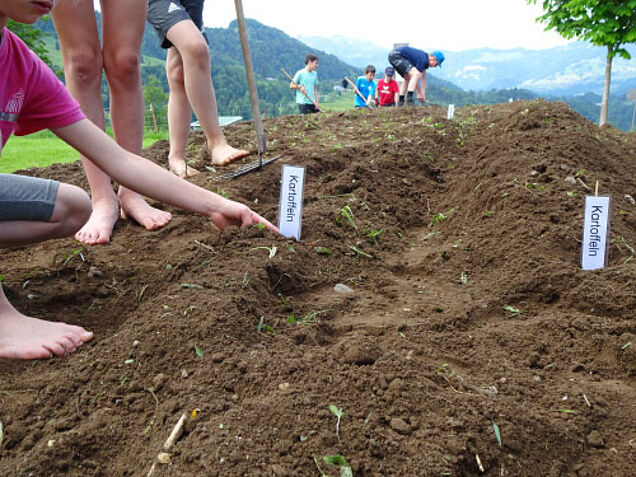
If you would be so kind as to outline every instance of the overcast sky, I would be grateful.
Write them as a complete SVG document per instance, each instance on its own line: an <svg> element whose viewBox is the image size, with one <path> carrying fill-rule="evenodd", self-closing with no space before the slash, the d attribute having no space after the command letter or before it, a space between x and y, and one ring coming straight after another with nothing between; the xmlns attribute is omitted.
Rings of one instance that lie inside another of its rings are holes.
<svg viewBox="0 0 636 477"><path fill-rule="evenodd" d="M407 42L416 47L458 51L475 48L489 47L499 49L521 48L540 49L566 44L565 40L555 33L543 31L544 26L535 22L535 18L542 13L541 5L528 5L525 0L439 0L435 1L409 0L368 0L364 1L334 0L303 1L295 0L242 0L246 18L253 18L267 25L278 28L292 36L321 36L328 37L336 35L366 40L388 48L395 42ZM209 27L226 27L236 14L233 0L207 0L204 9L204 24Z"/></svg>
<svg viewBox="0 0 636 477"><path fill-rule="evenodd" d="M318 36L329 37L338 35L356 39L362 39L387 48L398 42L407 42L415 47L456 51L486 47L498 49L509 49L519 47L530 49L543 49L568 43L555 32L545 32L543 25L534 21L542 13L541 0L535 5L528 5L525 0L439 0L435 1L409 0L367 0L363 2L350 0L318 0L314 2L298 0L242 0L246 18L253 18L266 25L278 28L292 36ZM226 27L236 16L234 0L206 0L204 11L204 24L208 27ZM97 10L99 6L98 0L94 0Z"/></svg>

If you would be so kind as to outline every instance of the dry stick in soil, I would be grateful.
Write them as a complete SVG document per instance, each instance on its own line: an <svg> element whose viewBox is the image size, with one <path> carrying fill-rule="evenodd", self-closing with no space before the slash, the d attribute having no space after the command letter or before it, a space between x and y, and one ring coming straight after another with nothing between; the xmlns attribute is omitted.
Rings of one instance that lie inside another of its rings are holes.
<svg viewBox="0 0 636 477"><path fill-rule="evenodd" d="M163 451L158 454L156 460L161 463L170 463L170 456L169 452L174 444L179 438L182 432L186 417L186 413L183 413L176 424L171 433L165 442L163 446ZM154 462L147 475L147 477L152 476L156 465L156 462Z"/></svg>
<svg viewBox="0 0 636 477"><path fill-rule="evenodd" d="M321 111L316 105L315 101L309 96L306 92L299 89L299 90L311 103L315 107L317 111ZM281 67L280 70L292 83L296 84L291 76L285 69Z"/></svg>
<svg viewBox="0 0 636 477"><path fill-rule="evenodd" d="M349 78L345 76L344 78L346 82L354 88L354 92L370 107L372 107L373 102L367 100L360 92L358 88L356 86Z"/></svg>

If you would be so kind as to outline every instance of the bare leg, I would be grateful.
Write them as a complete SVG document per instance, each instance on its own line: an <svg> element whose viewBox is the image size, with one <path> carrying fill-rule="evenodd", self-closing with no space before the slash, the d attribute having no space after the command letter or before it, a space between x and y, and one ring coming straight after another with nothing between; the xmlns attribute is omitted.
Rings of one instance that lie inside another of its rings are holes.
<svg viewBox="0 0 636 477"><path fill-rule="evenodd" d="M141 82L140 67L140 51L146 16L147 0L125 1L125 9L121 2L102 2L103 46L104 67L111 92L111 116L115 138L122 148L141 156L143 138L144 104ZM149 230L154 230L165 226L172 218L170 213L154 208L147 204L139 194L121 186L118 193L122 217L130 217Z"/></svg>
<svg viewBox="0 0 636 477"><path fill-rule="evenodd" d="M37 359L72 353L85 342L90 341L94 335L80 327L59 323L55 323L26 316L17 311L8 301L0 284L0 358ZM67 184L60 184L53 213L49 222L35 221L3 221L0 230L0 248L25 244L72 235L88 220L90 213L90 200L83 190Z"/></svg>
<svg viewBox="0 0 636 477"><path fill-rule="evenodd" d="M218 166L224 166L248 155L248 151L233 148L227 142L219 126L217 104L214 90L211 79L209 49L203 37L192 21L183 21L176 24L168 30L167 37L173 44L180 54L183 63L185 90L190 103L198 119L205 134L212 158L213 163Z"/></svg>
<svg viewBox="0 0 636 477"><path fill-rule="evenodd" d="M194 176L200 172L195 169L186 165L185 154L187 144L187 140L192 114L192 110L186 94L184 82L183 66L180 54L174 47L170 47L167 52L166 71L170 90L168 106L168 121L170 142L170 148L168 158L170 171L182 178Z"/></svg>
<svg viewBox="0 0 636 477"><path fill-rule="evenodd" d="M407 74L403 76L403 80L401 84L400 85L399 94L400 96L404 96L406 94L409 83L411 79L411 74Z"/></svg>
<svg viewBox="0 0 636 477"><path fill-rule="evenodd" d="M105 122L100 87L103 65L92 1L84 0L61 0L51 14L58 34L63 60L67 87L80 104L83 111L92 122L104 130ZM91 190L93 212L90 219L77 233L75 237L79 242L90 244L107 243L110 239L111 233L118 216L117 199L113 191L110 178L87 158L83 156L81 158Z"/></svg>
<svg viewBox="0 0 636 477"><path fill-rule="evenodd" d="M98 38L92 0L61 0L51 14L59 37L68 88L80 104L83 111L92 122L104 130L105 122L100 87L104 59ZM113 72L120 63L130 66L130 49L138 48L132 59L133 67L138 69L138 51L144 24L137 19L145 17L146 2L138 0L127 4L126 12L118 11L127 18L110 18L118 12L111 1L101 7L105 24L103 34L105 49L113 42L112 37L121 37L120 41L127 42L116 62L109 54L109 73L118 77L111 83L113 103L113 124L118 141L128 149L136 144L134 152L138 154L141 150L143 127L143 100L138 70L130 79L131 70L122 66L124 71L119 77ZM90 219L76 235L78 241L89 244L109 243L118 215L117 198L113 191L110 178L87 158L81 157L92 193L93 212ZM123 214L127 213L148 229L158 229L170 220L170 214L150 207L137 193L124 189L120 193ZM131 124L117 124L120 116L128 113L126 106L120 106L128 102L129 109L142 108L131 115ZM131 82L123 89L133 91L122 99L122 88L117 89L125 81ZM137 136L137 140L128 140L133 136Z"/></svg>

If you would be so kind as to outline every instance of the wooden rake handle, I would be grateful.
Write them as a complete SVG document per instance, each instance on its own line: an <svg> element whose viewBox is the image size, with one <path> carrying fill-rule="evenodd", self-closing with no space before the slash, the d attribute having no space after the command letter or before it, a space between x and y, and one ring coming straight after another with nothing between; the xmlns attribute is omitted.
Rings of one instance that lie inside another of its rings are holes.
<svg viewBox="0 0 636 477"><path fill-rule="evenodd" d="M367 102L367 98L364 97L354 83L346 76L344 78L347 82L350 85L354 88L354 92L361 98L363 102L371 107L372 101Z"/></svg>
<svg viewBox="0 0 636 477"><path fill-rule="evenodd" d="M285 69L281 67L280 70L289 80L295 84L296 84L291 76ZM299 89L299 91L313 104L316 108L316 104L314 100L305 92Z"/></svg>

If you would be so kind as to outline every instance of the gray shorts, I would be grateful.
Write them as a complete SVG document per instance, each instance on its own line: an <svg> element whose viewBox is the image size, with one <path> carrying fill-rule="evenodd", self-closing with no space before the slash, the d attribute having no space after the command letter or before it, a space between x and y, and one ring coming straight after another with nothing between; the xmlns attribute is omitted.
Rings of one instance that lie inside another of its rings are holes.
<svg viewBox="0 0 636 477"><path fill-rule="evenodd" d="M147 21L153 26L158 37L161 43L162 48L167 49L173 46L171 42L166 37L168 30L173 26L181 21L190 20L194 23L199 30L202 30L203 24L203 20L202 16L203 10L204 0L149 0L147 15ZM204 38L208 41L206 35L202 32Z"/></svg>
<svg viewBox="0 0 636 477"><path fill-rule="evenodd" d="M59 186L59 182L51 180L18 175L0 173L0 221L18 220L33 221L43 221L48 222L52 216Z"/></svg>
<svg viewBox="0 0 636 477"><path fill-rule="evenodd" d="M403 77L409 73L413 66L407 59L403 57L401 53L395 49L389 53L388 58L389 62L402 77Z"/></svg>

